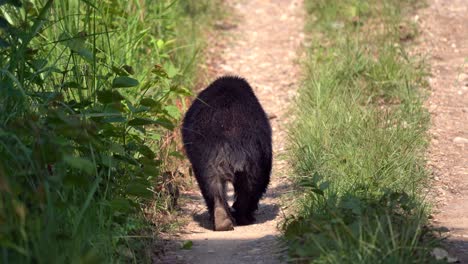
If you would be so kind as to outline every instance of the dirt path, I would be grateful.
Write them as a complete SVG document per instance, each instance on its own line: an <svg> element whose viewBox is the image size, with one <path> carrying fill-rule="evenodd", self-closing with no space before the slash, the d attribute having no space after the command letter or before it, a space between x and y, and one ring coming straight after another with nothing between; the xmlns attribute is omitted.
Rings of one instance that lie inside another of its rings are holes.
<svg viewBox="0 0 468 264"><path fill-rule="evenodd" d="M433 172L436 198L436 212L433 219L435 224L449 229L448 249L463 263L468 263L468 0L428 0L429 7L424 9L419 13L422 36L418 49L424 54L428 54L432 72L430 79L431 93L427 106L431 114L432 126L430 130L431 144L429 151L429 166Z"/></svg>
<svg viewBox="0 0 468 264"><path fill-rule="evenodd" d="M208 221L208 214L203 200L198 190L185 194L185 201L184 211L193 216L180 240L193 242L191 249L174 252L167 263L224 263L280 263L279 257L284 253L277 240L279 233L277 226L282 216L280 202L280 196L288 191L289 185L286 179L287 165L280 155L284 152L287 136L288 106L295 94L299 78L299 66L295 62L298 49L303 38L302 0L228 0L228 4L234 12L234 23L217 23L217 40L210 44L212 53L208 57L209 76L218 76L226 74L239 75L247 79L252 86L263 107L270 116L275 116L271 121L273 133L274 162L271 182L268 191L260 203L259 209L256 214L257 222L250 226L235 227L235 231L221 232L213 232ZM219 38L226 42L220 44Z"/></svg>

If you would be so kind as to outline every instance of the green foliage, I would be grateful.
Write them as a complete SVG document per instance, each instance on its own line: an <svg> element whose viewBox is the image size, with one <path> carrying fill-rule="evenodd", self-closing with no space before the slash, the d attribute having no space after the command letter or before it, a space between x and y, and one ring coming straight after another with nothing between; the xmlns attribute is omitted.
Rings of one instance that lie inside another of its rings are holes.
<svg viewBox="0 0 468 264"><path fill-rule="evenodd" d="M400 42L398 27L401 16L397 11L402 6L413 4L399 1L349 1L308 1L309 18L315 23L310 33L321 37L309 50L304 83L299 95L297 119L290 133L292 137L292 151L296 180L302 191L299 212L285 221L284 230L291 259L301 263L424 263L434 261L429 253L436 242L430 238L431 230L427 228L427 210L420 194L426 178L423 155L426 144L425 132L428 124L428 116L421 104L420 88L424 86L423 78L426 72L415 61L407 56Z"/></svg>
<svg viewBox="0 0 468 264"><path fill-rule="evenodd" d="M160 154L161 137L172 131L181 117L179 109L175 106L176 100L191 94L185 85L190 84L196 45L187 45L195 36L177 36L180 27L195 28L193 14L186 13L186 8L195 5L181 1L125 1L115 0L93 1L12 1L0 1L0 258L2 263L106 263L118 261L135 262L150 261L134 252L139 241L127 239L129 234L137 233L148 225L141 216L141 206L158 192L153 187L155 182L160 181L162 158ZM209 6L210 1L197 1Z"/></svg>
<svg viewBox="0 0 468 264"><path fill-rule="evenodd" d="M192 248L193 244L194 243L190 240L189 240L187 241L186 241L182 244L181 249L188 250Z"/></svg>

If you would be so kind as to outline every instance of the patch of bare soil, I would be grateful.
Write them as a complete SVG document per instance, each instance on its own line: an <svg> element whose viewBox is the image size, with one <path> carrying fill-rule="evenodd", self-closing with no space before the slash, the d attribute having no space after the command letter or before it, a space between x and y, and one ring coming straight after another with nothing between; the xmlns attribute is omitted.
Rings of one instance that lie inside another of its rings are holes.
<svg viewBox="0 0 468 264"><path fill-rule="evenodd" d="M174 250L154 262L173 263L280 263L284 251L277 239L279 234L278 225L283 215L280 197L291 188L286 176L288 166L281 156L284 152L287 138L287 125L290 120L288 115L289 105L296 93L299 77L299 66L296 62L298 50L303 39L303 8L301 0L227 0L227 4L234 13L232 21L215 23L216 37L209 45L207 63L204 67L210 77L205 84L209 83L216 77L227 74L243 76L250 83L266 112L270 115L273 134L273 151L274 161L271 181L267 193L261 201L256 216L257 220L255 224L246 226L236 226L233 231L221 232L214 232L208 219L208 213L202 197L198 189L183 193L184 205L183 210L191 219L178 239L180 241L192 241L193 245L188 250Z"/></svg>
<svg viewBox="0 0 468 264"><path fill-rule="evenodd" d="M428 7L420 11L418 15L422 34L417 49L424 54L428 54L432 73L430 80L431 94L426 104L431 114L432 126L430 130L431 142L428 154L429 166L433 174L433 186L432 191L435 197L436 209L433 220L435 225L448 228L449 234L447 245L449 252L457 257L463 263L468 263L468 0L428 0Z"/></svg>

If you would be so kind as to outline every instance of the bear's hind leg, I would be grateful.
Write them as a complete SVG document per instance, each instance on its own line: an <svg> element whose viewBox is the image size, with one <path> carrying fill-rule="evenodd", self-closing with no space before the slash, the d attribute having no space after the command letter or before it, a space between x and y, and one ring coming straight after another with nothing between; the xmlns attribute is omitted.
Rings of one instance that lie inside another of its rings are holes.
<svg viewBox="0 0 468 264"><path fill-rule="evenodd" d="M233 222L232 222L229 210L226 210L226 207L223 202L219 199L215 199L215 204L213 216L214 218L214 230L217 231L226 231L233 230Z"/></svg>
<svg viewBox="0 0 468 264"><path fill-rule="evenodd" d="M235 201L233 205L234 212L233 213L237 225L247 225L252 224L255 220L254 213L258 207L258 203L261 197L261 193L255 193L255 189L251 182L249 182L249 178L245 173L236 174L236 178L234 182L235 196Z"/></svg>
<svg viewBox="0 0 468 264"><path fill-rule="evenodd" d="M212 188L211 190L213 195L214 201L214 207L212 212L210 212L213 219L214 231L226 231L233 230L233 223L227 202L226 197L225 183L217 181L212 184Z"/></svg>

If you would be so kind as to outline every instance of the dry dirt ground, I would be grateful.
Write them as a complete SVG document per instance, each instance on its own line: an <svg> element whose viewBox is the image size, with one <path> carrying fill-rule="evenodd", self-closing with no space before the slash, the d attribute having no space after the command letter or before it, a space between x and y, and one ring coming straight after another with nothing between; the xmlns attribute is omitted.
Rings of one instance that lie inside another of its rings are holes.
<svg viewBox="0 0 468 264"><path fill-rule="evenodd" d="M434 220L435 225L448 228L448 234L447 247L450 253L458 258L461 263L468 263L468 0L428 0L428 7L419 11L418 17L422 35L416 48L423 54L427 54L432 74L429 80L431 92L426 104L431 114L432 125L430 130L431 142L428 156L430 169L433 173L433 186L432 191L436 197Z"/></svg>
<svg viewBox="0 0 468 264"><path fill-rule="evenodd" d="M288 113L289 105L296 93L299 77L299 66L296 62L299 48L303 39L303 8L301 0L227 0L230 21L215 23L215 35L213 41L208 43L208 57L205 67L211 79L205 82L211 82L213 78L226 74L243 76L250 83L266 112L270 115L273 134L273 153L274 158L271 182L268 191L260 202L259 209L256 214L257 221L253 225L237 227L232 231L222 232L214 232L209 222L206 207L198 189L183 194L183 212L192 217L177 241L192 241L193 245L188 250L175 250L166 254L163 260L158 260L154 262L173 263L237 263L280 263L284 252L278 240L279 231L277 227L283 214L280 197L289 191L289 183L286 178L288 164L281 157L284 152L287 138L287 124L290 119ZM230 193L232 201L232 189Z"/></svg>

